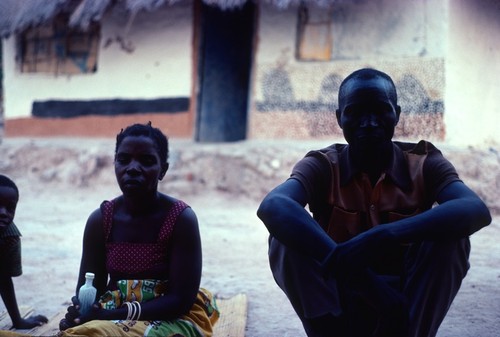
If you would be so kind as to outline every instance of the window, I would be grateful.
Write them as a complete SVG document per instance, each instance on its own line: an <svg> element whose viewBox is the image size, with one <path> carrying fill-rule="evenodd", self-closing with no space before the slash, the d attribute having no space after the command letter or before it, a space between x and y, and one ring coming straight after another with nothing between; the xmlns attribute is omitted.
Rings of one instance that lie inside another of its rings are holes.
<svg viewBox="0 0 500 337"><path fill-rule="evenodd" d="M309 7L305 5L301 5L299 8L298 21L297 42L296 47L296 57L298 60L313 61L329 61L332 56L333 41L331 28L332 20L332 12L331 8Z"/></svg>
<svg viewBox="0 0 500 337"><path fill-rule="evenodd" d="M86 32L80 31L69 28L67 24L68 20L67 17L59 16L50 24L39 27L29 28L20 35L20 52L21 72L26 73L80 74L83 73L94 73L97 69L97 55L100 37L100 26L96 23L91 24Z"/></svg>

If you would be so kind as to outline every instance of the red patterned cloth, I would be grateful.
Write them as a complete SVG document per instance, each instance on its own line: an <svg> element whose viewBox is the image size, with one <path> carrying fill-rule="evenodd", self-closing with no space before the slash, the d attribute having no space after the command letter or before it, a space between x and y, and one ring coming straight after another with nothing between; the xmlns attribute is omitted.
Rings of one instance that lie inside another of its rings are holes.
<svg viewBox="0 0 500 337"><path fill-rule="evenodd" d="M112 242L107 241L111 232L114 206L114 201L104 201L101 206L103 214L106 245L106 263L107 269L112 278L114 274L138 274L152 269L157 270L167 270L167 257L166 257L169 238L171 237L177 218L185 208L189 206L182 201L178 201L172 205L168 213L160 230L157 241L153 243Z"/></svg>

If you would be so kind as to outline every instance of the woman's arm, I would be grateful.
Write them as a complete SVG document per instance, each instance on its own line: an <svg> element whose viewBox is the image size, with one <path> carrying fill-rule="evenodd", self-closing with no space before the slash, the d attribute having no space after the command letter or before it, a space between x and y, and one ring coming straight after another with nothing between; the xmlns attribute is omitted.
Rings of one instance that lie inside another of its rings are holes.
<svg viewBox="0 0 500 337"><path fill-rule="evenodd" d="M61 320L59 326L61 331L78 324L84 323L89 320L94 319L96 314L104 310L96 310L91 316L85 317L80 316L79 307L79 303L77 297L80 287L85 283L85 272L93 272L95 275L94 282L94 286L97 290L97 295L103 294L106 290L108 275L105 266L105 243L102 220L101 210L97 208L89 217L86 224L83 237L82 252L78 281L76 287L75 294L72 298L72 304L68 309L64 319Z"/></svg>
<svg viewBox="0 0 500 337"><path fill-rule="evenodd" d="M78 294L79 289L85 282L85 272L91 272L95 274L94 282L94 286L97 290L97 294L100 295L106 291L108 276L106 268L105 242L103 224L103 220L101 210L97 208L89 217L86 224L83 237L82 250L82 254L78 280L76 288L76 294Z"/></svg>

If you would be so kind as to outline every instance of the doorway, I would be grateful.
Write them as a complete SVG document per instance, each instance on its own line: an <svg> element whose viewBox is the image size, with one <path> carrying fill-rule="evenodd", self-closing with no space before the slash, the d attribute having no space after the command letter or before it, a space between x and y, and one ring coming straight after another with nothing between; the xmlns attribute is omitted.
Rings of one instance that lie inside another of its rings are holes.
<svg viewBox="0 0 500 337"><path fill-rule="evenodd" d="M247 133L247 124L251 87L251 77L254 52L254 40L256 25L256 5L251 1L247 1L245 5L240 8L228 10L223 10L216 6L210 6L197 0L198 12L198 17L195 21L196 29L198 33L197 44L197 74L198 88L196 95L196 111L195 140L201 142L228 142L246 139Z"/></svg>

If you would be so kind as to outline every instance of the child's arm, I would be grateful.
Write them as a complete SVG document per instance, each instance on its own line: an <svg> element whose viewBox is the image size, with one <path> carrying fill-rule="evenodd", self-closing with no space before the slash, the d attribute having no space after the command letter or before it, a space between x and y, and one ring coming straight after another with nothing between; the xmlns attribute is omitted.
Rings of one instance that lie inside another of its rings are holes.
<svg viewBox="0 0 500 337"><path fill-rule="evenodd" d="M17 329L27 329L47 323L48 319L44 316L40 315L30 317L26 319L22 318L19 311L15 294L14 286L12 280L11 276L0 276L0 294L6 307L13 324L13 327Z"/></svg>

